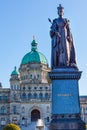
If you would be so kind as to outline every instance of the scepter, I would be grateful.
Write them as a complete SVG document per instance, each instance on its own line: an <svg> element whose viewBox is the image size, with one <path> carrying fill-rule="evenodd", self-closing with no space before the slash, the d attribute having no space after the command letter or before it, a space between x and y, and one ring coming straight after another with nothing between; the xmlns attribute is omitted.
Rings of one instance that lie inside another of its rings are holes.
<svg viewBox="0 0 87 130"><path fill-rule="evenodd" d="M54 32L59 36L60 39L61 36L59 32L57 32L54 28ZM49 17L48 20L52 25L53 23Z"/></svg>
<svg viewBox="0 0 87 130"><path fill-rule="evenodd" d="M52 22L50 18L48 18L48 20L52 25Z"/></svg>

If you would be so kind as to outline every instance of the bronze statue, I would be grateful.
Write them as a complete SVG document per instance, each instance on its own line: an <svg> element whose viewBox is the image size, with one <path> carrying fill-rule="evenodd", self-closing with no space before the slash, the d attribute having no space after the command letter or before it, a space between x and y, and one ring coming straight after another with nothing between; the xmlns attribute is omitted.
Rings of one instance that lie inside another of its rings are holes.
<svg viewBox="0 0 87 130"><path fill-rule="evenodd" d="M51 22L50 18L49 20L52 24L50 32L50 34L52 41L52 50L51 55L52 53L51 58L51 66L53 70L53 68L64 67L76 67L75 52L74 46L73 44L73 40L69 25L69 20L65 18L63 18L64 13L64 9L61 5L61 3L58 8L56 9L58 9L58 13L59 17L53 20L53 22Z"/></svg>

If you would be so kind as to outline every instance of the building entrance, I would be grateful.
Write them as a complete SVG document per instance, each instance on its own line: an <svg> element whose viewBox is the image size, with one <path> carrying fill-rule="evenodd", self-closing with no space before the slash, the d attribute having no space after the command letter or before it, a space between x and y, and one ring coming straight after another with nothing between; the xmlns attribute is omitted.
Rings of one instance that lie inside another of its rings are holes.
<svg viewBox="0 0 87 130"><path fill-rule="evenodd" d="M34 109L31 113L31 121L38 121L36 120L40 119L40 111L39 111L36 109Z"/></svg>

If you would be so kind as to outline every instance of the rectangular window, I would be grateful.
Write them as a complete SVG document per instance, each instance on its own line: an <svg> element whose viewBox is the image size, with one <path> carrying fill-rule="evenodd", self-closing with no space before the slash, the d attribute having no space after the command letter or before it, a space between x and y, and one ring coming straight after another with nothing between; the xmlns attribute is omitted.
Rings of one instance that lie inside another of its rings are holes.
<svg viewBox="0 0 87 130"><path fill-rule="evenodd" d="M85 113L87 114L87 106L85 109Z"/></svg>
<svg viewBox="0 0 87 130"><path fill-rule="evenodd" d="M17 113L16 108L16 106L13 106L13 113L16 114Z"/></svg>
<svg viewBox="0 0 87 130"><path fill-rule="evenodd" d="M4 100L7 101L8 100L8 96L4 96Z"/></svg>
<svg viewBox="0 0 87 130"><path fill-rule="evenodd" d="M0 96L0 102L2 100L2 96Z"/></svg>

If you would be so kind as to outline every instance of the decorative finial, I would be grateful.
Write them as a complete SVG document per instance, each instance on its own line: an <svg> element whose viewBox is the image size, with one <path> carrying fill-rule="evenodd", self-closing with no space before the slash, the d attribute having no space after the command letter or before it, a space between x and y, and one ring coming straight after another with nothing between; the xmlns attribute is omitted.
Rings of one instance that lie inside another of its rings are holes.
<svg viewBox="0 0 87 130"><path fill-rule="evenodd" d="M33 40L35 40L35 36L33 34Z"/></svg>
<svg viewBox="0 0 87 130"><path fill-rule="evenodd" d="M13 71L12 71L11 75L18 75L19 74L17 70L17 67L15 66Z"/></svg>
<svg viewBox="0 0 87 130"><path fill-rule="evenodd" d="M37 51L37 44L35 40L35 36L33 36L33 40L31 44L31 50L33 51Z"/></svg>
<svg viewBox="0 0 87 130"><path fill-rule="evenodd" d="M15 65L14 70L16 70L16 66Z"/></svg>

